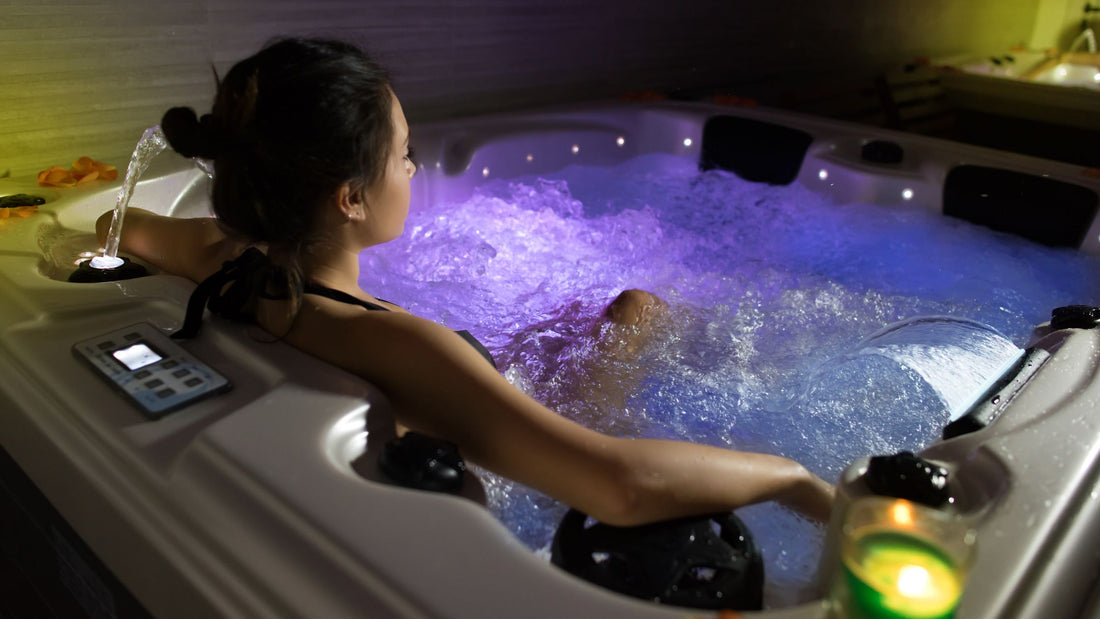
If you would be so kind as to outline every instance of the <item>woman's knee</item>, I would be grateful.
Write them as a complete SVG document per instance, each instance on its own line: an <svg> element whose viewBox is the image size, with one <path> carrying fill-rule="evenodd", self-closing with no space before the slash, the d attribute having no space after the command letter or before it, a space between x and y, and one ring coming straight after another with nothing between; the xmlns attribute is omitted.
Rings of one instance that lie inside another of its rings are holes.
<svg viewBox="0 0 1100 619"><path fill-rule="evenodd" d="M627 289L618 295L607 307L604 314L607 319L617 324L630 325L641 325L646 323L662 311L667 306L660 298L650 292L639 289Z"/></svg>

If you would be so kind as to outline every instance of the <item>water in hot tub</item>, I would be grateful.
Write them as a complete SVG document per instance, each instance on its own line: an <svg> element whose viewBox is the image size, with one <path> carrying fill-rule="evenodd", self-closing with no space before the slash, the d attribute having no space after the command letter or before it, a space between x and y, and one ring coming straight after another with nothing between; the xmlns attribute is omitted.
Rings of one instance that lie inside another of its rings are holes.
<svg viewBox="0 0 1100 619"><path fill-rule="evenodd" d="M457 329L469 329L489 347L507 379L565 416L616 435L680 439L792 457L830 481L858 456L919 449L937 438L950 413L943 397L916 369L878 355L859 354L874 348L865 338L893 323L916 316L952 316L961 319L944 330L916 329L911 343L952 356L949 339L963 338L1000 352L1026 344L1034 328L1061 304L1100 303L1100 261L1072 251L1050 249L913 207L833 203L798 186L778 187L750 183L722 171L700 172L692 161L652 154L612 168L572 167L549 176L490 182L466 202L441 204L410 213L403 238L363 254L362 285L369 291ZM772 503L739 510L765 553L768 606L784 605L803 594L817 566L823 529ZM481 470L490 508L523 543L544 554L565 508L548 497ZM628 354L608 355L606 344L631 334L597 321L603 307L630 286L653 291L668 303L669 311Z"/></svg>

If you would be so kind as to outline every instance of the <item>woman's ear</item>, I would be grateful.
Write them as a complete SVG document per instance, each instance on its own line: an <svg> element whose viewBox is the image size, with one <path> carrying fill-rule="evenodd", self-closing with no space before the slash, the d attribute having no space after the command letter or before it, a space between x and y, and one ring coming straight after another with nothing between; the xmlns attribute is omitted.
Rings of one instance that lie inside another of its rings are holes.
<svg viewBox="0 0 1100 619"><path fill-rule="evenodd" d="M336 193L336 206L344 221L356 221L361 220L365 217L366 207L365 196L358 183L354 181L347 181L339 186Z"/></svg>

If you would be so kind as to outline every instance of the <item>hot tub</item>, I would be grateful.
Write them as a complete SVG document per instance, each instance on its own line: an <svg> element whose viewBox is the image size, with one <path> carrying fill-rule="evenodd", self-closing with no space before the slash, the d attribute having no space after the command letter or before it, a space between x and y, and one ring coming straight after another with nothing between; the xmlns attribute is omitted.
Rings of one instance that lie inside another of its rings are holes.
<svg viewBox="0 0 1100 619"><path fill-rule="evenodd" d="M284 345L265 342L249 327L212 319L184 352L226 378L233 387L162 415L147 416L74 354L74 346L112 333L123 340L140 324L164 333L178 328L193 283L164 273L114 283L74 284L64 281L80 251L95 250L91 232L95 217L113 207L117 185L48 190L5 178L0 194L34 193L50 200L31 218L7 221L0 230L0 404L6 499L25 513L24 527L41 534L48 572L90 614L178 616L617 617L713 616L713 612L657 605L613 594L573 578L535 554L476 500L400 489L354 463L363 453L366 421L387 415L384 395L370 385ZM765 110L682 104L613 105L481 118L412 127L422 169L414 180L412 211L467 200L486 183L550 173L570 165L614 166L642 155L675 155L767 184L796 186L840 204L865 203L953 215L1087 255L1100 255L1100 224L1095 215L1100 181L1082 168L940 141ZM927 447L921 454L950 471L957 497L955 508L977 529L979 549L958 617L1067 617L1086 612L1099 567L1100 419L1096 415L1100 330L1039 328L1029 344L1026 373L1002 377L972 407L985 415L973 428ZM161 155L136 189L133 205L179 216L207 215L206 175L175 155ZM867 493L861 476L868 463L859 457L841 474L841 501ZM826 603L814 598L761 613L771 617L825 617ZM8 539L4 550L26 564L43 557ZM835 517L827 547L839 534ZM1032 204L1046 195L1041 213Z"/></svg>
<svg viewBox="0 0 1100 619"><path fill-rule="evenodd" d="M941 81L945 95L950 103L959 108L1058 125L1085 132L1095 132L1100 126L1094 111L1100 101L1100 82L1096 81L1098 54L1066 53L1053 57L1033 52L1021 52L988 59L968 57L944 59L936 64L942 66Z"/></svg>

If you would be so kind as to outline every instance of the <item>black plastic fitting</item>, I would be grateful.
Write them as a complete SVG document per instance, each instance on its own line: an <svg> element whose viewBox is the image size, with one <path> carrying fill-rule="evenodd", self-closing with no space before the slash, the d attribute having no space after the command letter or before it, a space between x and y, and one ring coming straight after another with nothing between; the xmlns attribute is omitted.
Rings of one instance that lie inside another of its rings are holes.
<svg viewBox="0 0 1100 619"><path fill-rule="evenodd" d="M465 480L466 465L456 445L445 440L410 431L402 436L388 441L378 459L381 471L395 482L405 487L435 492L458 493L461 489Z"/></svg>
<svg viewBox="0 0 1100 619"><path fill-rule="evenodd" d="M871 457L864 479L869 489L876 494L904 499L936 508L941 507L949 501L948 474L946 469L921 458L908 451L903 451L893 455Z"/></svg>
<svg viewBox="0 0 1100 619"><path fill-rule="evenodd" d="M1086 305L1069 305L1052 310L1050 325L1052 330L1058 330L1071 328L1084 329L1092 329L1100 324L1100 308Z"/></svg>
<svg viewBox="0 0 1100 619"><path fill-rule="evenodd" d="M89 260L82 261L76 270L70 274L68 281L74 283L100 283L127 280L148 275L146 268L139 264L133 262L127 258L122 258L123 264L115 268L103 269L92 267Z"/></svg>

